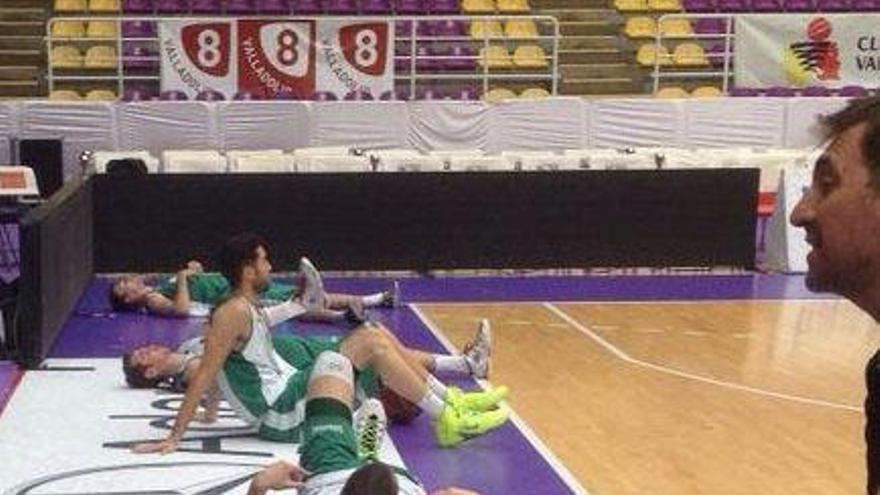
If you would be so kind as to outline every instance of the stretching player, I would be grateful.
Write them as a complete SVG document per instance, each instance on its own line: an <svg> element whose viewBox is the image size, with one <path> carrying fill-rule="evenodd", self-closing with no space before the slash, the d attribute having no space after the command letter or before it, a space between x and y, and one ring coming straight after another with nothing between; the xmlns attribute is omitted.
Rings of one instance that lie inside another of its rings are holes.
<svg viewBox="0 0 880 495"><path fill-rule="evenodd" d="M385 420L381 404L374 400L366 401L353 416L354 372L350 361L340 354L326 351L319 356L309 379L303 435L304 440L299 449L301 466L281 461L268 467L253 478L247 495L264 495L270 490L297 488L299 495L425 495L426 491L419 481L405 469L380 462L378 454L385 434ZM432 495L480 495L475 492L456 488L447 488Z"/></svg>
<svg viewBox="0 0 880 495"><path fill-rule="evenodd" d="M304 282L301 295L288 303L268 308L261 308L255 298L268 284L271 268L265 241L252 233L231 238L224 246L220 257L222 272L233 284L232 296L214 310L205 337L205 350L168 437L163 441L135 446L138 452L173 452L196 413L200 401L216 381L226 399L241 418L258 427L262 437L283 441L297 441L305 411L304 400L309 373L313 364L304 360L298 364L288 349L274 346L269 329L277 323L303 313L310 309L323 307L326 301L319 275L308 262L303 264ZM482 434L503 424L508 419L508 411L494 408L499 400L494 393L452 394L438 380L430 378L424 367L393 345L375 325L366 324L359 327L339 343L338 350L361 372L372 367L387 387L409 401L418 404L433 420L436 440L442 446L454 446L468 438Z"/></svg>
<svg viewBox="0 0 880 495"><path fill-rule="evenodd" d="M143 309L155 314L177 317L198 316L208 315L209 310L230 295L230 284L222 274L214 272L205 272L200 262L192 260L173 276L160 276L156 282L143 275L127 275L120 278L110 287L109 300L114 311L139 311ZM399 302L399 286L395 281L392 288L383 292L361 296L342 294L327 294L329 311L323 311L319 314L311 315L318 319L333 320L342 318L343 313L332 310L346 310L354 306L356 311L362 307L386 306L391 307ZM258 294L258 298L264 301L282 302L290 299L296 290L296 286L272 282Z"/></svg>

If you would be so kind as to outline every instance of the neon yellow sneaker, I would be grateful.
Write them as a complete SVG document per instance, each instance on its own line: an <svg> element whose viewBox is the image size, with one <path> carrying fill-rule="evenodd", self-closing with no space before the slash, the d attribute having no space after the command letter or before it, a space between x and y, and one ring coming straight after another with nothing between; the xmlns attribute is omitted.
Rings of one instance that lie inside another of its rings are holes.
<svg viewBox="0 0 880 495"><path fill-rule="evenodd" d="M485 391L477 392L465 392L457 387L451 386L447 388L447 401L460 409L466 409L477 412L483 412L492 410L497 408L498 404L507 397L508 389L506 386L495 387Z"/></svg>
<svg viewBox="0 0 880 495"><path fill-rule="evenodd" d="M435 438L441 447L453 447L468 439L481 435L504 424L509 416L509 411L501 409L485 412L475 412L464 409L459 409L447 403L441 415L434 423Z"/></svg>

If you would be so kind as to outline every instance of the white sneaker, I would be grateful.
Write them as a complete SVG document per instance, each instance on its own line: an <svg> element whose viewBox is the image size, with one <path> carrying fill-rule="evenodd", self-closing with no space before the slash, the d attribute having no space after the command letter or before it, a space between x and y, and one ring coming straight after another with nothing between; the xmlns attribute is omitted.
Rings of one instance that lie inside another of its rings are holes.
<svg viewBox="0 0 880 495"><path fill-rule="evenodd" d="M381 401L375 398L370 398L363 402L353 416L353 420L358 448L358 454L361 460L378 460L380 451L387 429L388 420Z"/></svg>
<svg viewBox="0 0 880 495"><path fill-rule="evenodd" d="M486 319L482 319L479 324L479 328L472 341L465 346L463 353L473 376L480 379L487 379L489 374L492 340L490 322Z"/></svg>
<svg viewBox="0 0 880 495"><path fill-rule="evenodd" d="M306 257L302 257L300 261L299 270L299 283L300 281L299 293L300 303L305 307L307 311L314 311L326 309L327 299L320 273Z"/></svg>

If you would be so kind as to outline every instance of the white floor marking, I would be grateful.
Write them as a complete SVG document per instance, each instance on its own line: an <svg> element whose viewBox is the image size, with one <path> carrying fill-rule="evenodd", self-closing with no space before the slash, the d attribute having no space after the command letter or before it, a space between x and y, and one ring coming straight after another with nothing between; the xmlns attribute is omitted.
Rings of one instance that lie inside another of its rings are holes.
<svg viewBox="0 0 880 495"><path fill-rule="evenodd" d="M632 357L591 330L551 303L544 303L545 308L567 322L573 327L583 333L599 345L618 358L628 363L670 375L714 385L773 398L861 413L862 409L854 405L844 404L794 395L770 391L735 383L702 376L647 362Z"/></svg>
<svg viewBox="0 0 880 495"><path fill-rule="evenodd" d="M544 443L540 439L528 425L507 403L511 413L510 420L520 431L569 488L577 495L591 495ZM442 332L419 308L417 304L409 304L410 308L437 339L450 353L458 353L457 349L445 336ZM482 380L476 380L483 389L487 388L489 382Z"/></svg>

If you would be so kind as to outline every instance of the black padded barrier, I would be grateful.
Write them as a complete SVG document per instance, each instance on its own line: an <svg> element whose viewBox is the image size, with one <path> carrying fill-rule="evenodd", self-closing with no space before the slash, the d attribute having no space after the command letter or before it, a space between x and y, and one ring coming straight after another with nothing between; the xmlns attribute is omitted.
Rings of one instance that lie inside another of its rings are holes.
<svg viewBox="0 0 880 495"><path fill-rule="evenodd" d="M93 248L92 198L93 184L89 181L77 181L68 184L60 189L46 202L28 213L21 221L21 280L19 306L13 351L17 361L29 368L37 367L49 353L52 343L73 309L93 274Z"/></svg>
<svg viewBox="0 0 880 495"><path fill-rule="evenodd" d="M242 230L259 232L270 240L275 270L294 270L297 257L308 254L322 270L420 270L443 269L620 267L631 266L724 266L753 268L759 169L693 169L679 170L523 172L484 172L327 174L157 175L142 177L94 177L95 269L102 272L174 270L192 256L210 262L223 239Z"/></svg>

